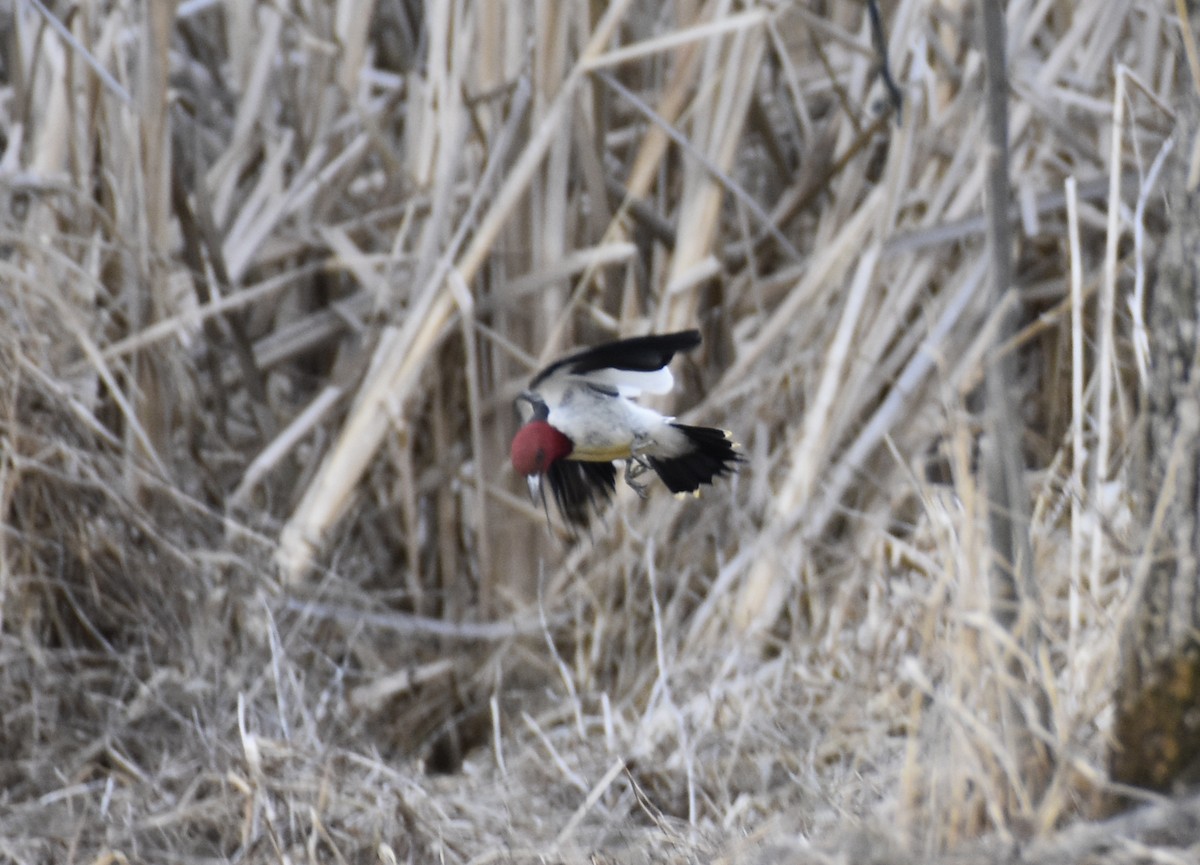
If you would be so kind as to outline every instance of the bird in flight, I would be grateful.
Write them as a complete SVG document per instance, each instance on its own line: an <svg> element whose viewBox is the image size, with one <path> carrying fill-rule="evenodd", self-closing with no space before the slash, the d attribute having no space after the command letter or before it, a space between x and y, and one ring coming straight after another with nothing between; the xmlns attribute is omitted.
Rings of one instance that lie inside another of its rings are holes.
<svg viewBox="0 0 1200 865"><path fill-rule="evenodd" d="M742 460L727 432L720 429L685 425L633 401L641 393L666 394L675 384L668 365L676 353L690 351L702 343L699 331L688 331L630 338L588 348L559 359L537 373L517 400L525 421L511 443L511 461L516 471L527 477L531 495L546 504L544 481L550 488L560 512L571 528L586 527L591 510L599 511L616 490L616 460L625 460L625 481L644 498L646 488L635 479L651 469L674 494L693 493L717 477L731 473Z"/></svg>

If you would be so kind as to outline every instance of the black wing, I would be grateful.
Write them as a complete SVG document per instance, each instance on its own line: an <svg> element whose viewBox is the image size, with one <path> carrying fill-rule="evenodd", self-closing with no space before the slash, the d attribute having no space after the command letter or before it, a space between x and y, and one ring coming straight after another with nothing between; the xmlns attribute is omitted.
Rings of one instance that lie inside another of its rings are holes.
<svg viewBox="0 0 1200 865"><path fill-rule="evenodd" d="M701 344L701 335L696 329L667 334L650 335L611 342L580 351L559 360L540 371L530 383L530 388L534 389L547 378L560 370L575 375L608 368L643 372L653 372L666 366L677 352L690 351Z"/></svg>
<svg viewBox="0 0 1200 865"><path fill-rule="evenodd" d="M616 491L616 466L611 462L590 462L566 460L557 460L551 466L546 477L559 509L567 523L573 527L586 527L591 510L599 511Z"/></svg>

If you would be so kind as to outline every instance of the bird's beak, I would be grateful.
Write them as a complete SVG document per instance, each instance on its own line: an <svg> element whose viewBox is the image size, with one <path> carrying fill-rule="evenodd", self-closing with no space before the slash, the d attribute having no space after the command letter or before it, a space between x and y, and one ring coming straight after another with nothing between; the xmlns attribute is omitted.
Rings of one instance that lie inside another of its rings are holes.
<svg viewBox="0 0 1200 865"><path fill-rule="evenodd" d="M529 391L523 391L513 400L522 419L522 423L527 423L532 420L538 419L545 420L548 415L548 408L545 403L536 393Z"/></svg>

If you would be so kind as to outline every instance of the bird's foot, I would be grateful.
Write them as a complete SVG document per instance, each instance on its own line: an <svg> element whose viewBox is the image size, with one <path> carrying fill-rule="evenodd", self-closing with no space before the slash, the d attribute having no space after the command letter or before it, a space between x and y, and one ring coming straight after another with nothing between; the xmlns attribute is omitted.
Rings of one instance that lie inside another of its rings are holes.
<svg viewBox="0 0 1200 865"><path fill-rule="evenodd" d="M624 481L643 499L647 498L647 485L636 482L635 480L651 468L645 457L640 456L635 451L626 462Z"/></svg>

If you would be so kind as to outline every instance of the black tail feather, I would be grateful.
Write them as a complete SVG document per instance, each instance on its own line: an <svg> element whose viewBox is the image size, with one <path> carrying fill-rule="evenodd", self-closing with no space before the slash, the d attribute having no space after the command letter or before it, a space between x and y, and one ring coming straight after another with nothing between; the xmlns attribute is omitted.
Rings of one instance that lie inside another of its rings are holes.
<svg viewBox="0 0 1200 865"><path fill-rule="evenodd" d="M735 472L737 464L744 461L725 432L719 429L673 424L674 428L684 433L688 438L693 448L680 456L667 458L647 457L647 461L669 489L674 493L694 492L703 484L711 484L714 478Z"/></svg>

